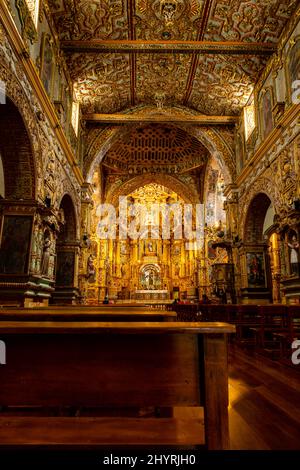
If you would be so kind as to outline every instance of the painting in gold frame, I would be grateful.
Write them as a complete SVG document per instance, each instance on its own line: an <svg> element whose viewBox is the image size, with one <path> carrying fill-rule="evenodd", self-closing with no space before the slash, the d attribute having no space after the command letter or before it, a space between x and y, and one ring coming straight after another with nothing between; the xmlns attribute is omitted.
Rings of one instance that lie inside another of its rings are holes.
<svg viewBox="0 0 300 470"><path fill-rule="evenodd" d="M49 97L52 97L55 66L55 58L53 48L52 40L50 34L46 33L43 33L42 38L41 46L40 67L40 77L44 85L46 91Z"/></svg>
<svg viewBox="0 0 300 470"><path fill-rule="evenodd" d="M287 53L288 57L286 63L286 76L289 99L291 102L292 98L293 88L292 86L295 81L300 80L300 36L296 36L298 37L294 38Z"/></svg>
<svg viewBox="0 0 300 470"><path fill-rule="evenodd" d="M272 131L274 126L273 113L273 101L272 90L269 86L260 96L260 103L261 125L261 134L263 139L266 139Z"/></svg>

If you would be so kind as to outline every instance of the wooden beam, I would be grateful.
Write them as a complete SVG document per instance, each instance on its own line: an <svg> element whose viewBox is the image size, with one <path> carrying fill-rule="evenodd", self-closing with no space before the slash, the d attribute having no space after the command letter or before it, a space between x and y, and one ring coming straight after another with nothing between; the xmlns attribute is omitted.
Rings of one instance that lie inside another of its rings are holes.
<svg viewBox="0 0 300 470"><path fill-rule="evenodd" d="M197 115L179 115L171 114L171 111L164 113L158 113L149 115L127 114L89 114L83 115L82 119L88 122L91 122L95 124L118 124L143 123L179 123L201 125L225 125L236 124L238 121L238 116L219 116Z"/></svg>
<svg viewBox="0 0 300 470"><path fill-rule="evenodd" d="M270 55L277 51L277 47L272 43L258 43L222 41L224 42L210 41L153 41L131 40L100 40L94 39L92 40L69 40L61 42L62 47L65 51L70 52L107 53L107 52L140 53L178 53L217 54L240 55Z"/></svg>

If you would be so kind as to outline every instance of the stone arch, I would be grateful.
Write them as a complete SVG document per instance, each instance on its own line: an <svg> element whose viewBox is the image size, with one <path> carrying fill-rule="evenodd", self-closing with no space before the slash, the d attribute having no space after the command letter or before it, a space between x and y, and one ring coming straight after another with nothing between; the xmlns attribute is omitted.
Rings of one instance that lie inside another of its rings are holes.
<svg viewBox="0 0 300 470"><path fill-rule="evenodd" d="M23 122L24 127L26 130L29 141L32 154L32 164L33 177L35 182L34 199L38 197L42 200L44 195L43 190L43 183L42 154L40 138L34 106L32 103L32 89L25 90L17 77L19 77L21 73L19 69L16 74L11 68L10 64L8 64L3 51L0 51L0 80L4 83L5 89L6 99L10 100L17 109Z"/></svg>
<svg viewBox="0 0 300 470"><path fill-rule="evenodd" d="M191 126L179 123L173 123L173 125L187 132L198 140L208 149L211 154L215 156L220 163L226 183L229 184L234 178L236 174L236 167L234 153L227 144L220 133L216 130L208 127ZM140 123L123 126L109 126L99 133L99 129L93 129L87 139L88 143L84 163L83 173L86 180L90 182L95 168L101 161L106 153L114 144L120 138L127 135L140 125ZM195 113L187 108L173 108L166 111L180 115L183 119L188 115L194 115ZM146 115L150 117L153 116L153 121L155 124L155 115L157 115L157 111L146 107L142 109L143 117ZM141 108L135 108L124 114L140 114Z"/></svg>
<svg viewBox="0 0 300 470"><path fill-rule="evenodd" d="M58 235L57 242L56 268L55 285L55 291L52 299L54 303L77 303L79 295L78 284L78 263L79 253L78 226L74 201L71 195L67 193L65 193L60 202L61 219L62 227Z"/></svg>
<svg viewBox="0 0 300 470"><path fill-rule="evenodd" d="M263 230L265 218L268 210L272 202L268 195L264 192L260 192L252 199L248 208L246 219L244 227L244 235L243 239L245 243L258 243L263 242Z"/></svg>
<svg viewBox="0 0 300 470"><path fill-rule="evenodd" d="M239 199L239 221L238 219L239 235L242 240L244 237L244 232L248 210L252 201L256 195L263 193L269 198L274 208L276 215L279 211L279 201L276 192L276 187L272 181L265 177L263 177L258 179L252 184L250 188L244 187Z"/></svg>
<svg viewBox="0 0 300 470"><path fill-rule="evenodd" d="M18 109L12 101L7 96L6 103L0 106L0 151L3 168L4 180L4 197L7 199L24 199L31 200L35 199L36 190L34 158L30 139L22 117Z"/></svg>
<svg viewBox="0 0 300 470"><path fill-rule="evenodd" d="M118 205L118 200L120 196L126 196L128 195L137 189L151 183L156 183L164 186L172 190L178 194L185 202L190 203L200 203L198 194L188 187L183 183L176 178L172 176L163 174L159 174L151 175L153 174L141 175L137 176L122 184L117 188L113 187L108 194L106 200L106 202L110 203L116 206Z"/></svg>
<svg viewBox="0 0 300 470"><path fill-rule="evenodd" d="M65 243L75 242L78 238L78 221L76 211L76 205L71 195L66 192L61 199L59 207L60 210L63 210L64 223L59 235L59 240Z"/></svg>

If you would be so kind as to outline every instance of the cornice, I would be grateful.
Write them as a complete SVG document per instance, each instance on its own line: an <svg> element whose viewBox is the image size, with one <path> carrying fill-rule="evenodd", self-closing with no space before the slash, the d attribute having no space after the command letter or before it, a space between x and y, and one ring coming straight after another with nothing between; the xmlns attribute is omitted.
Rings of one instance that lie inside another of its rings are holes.
<svg viewBox="0 0 300 470"><path fill-rule="evenodd" d="M15 52L19 61L22 65L25 73L32 87L35 91L42 108L50 123L57 139L60 144L65 155L79 184L82 185L84 180L73 153L64 133L59 122L55 109L48 96L41 81L35 66L29 55L28 50L16 26L9 10L4 0L0 0L0 18L7 34L11 45Z"/></svg>
<svg viewBox="0 0 300 470"><path fill-rule="evenodd" d="M279 140L284 130L300 116L300 105L292 105L285 114L279 121L274 129L260 146L251 159L249 160L239 176L238 177L236 182L239 187L250 174L253 170L253 169L259 162L264 155L271 150L272 146Z"/></svg>

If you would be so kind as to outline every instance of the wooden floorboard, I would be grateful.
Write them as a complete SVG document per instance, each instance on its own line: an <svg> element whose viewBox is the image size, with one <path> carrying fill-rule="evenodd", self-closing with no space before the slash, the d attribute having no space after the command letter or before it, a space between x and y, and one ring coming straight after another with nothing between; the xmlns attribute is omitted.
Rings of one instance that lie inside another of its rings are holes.
<svg viewBox="0 0 300 470"><path fill-rule="evenodd" d="M230 399L229 418L231 445L231 449L238 450L300 450L300 372L287 367L263 357L252 355L235 346L231 346L229 357L229 395Z"/></svg>

